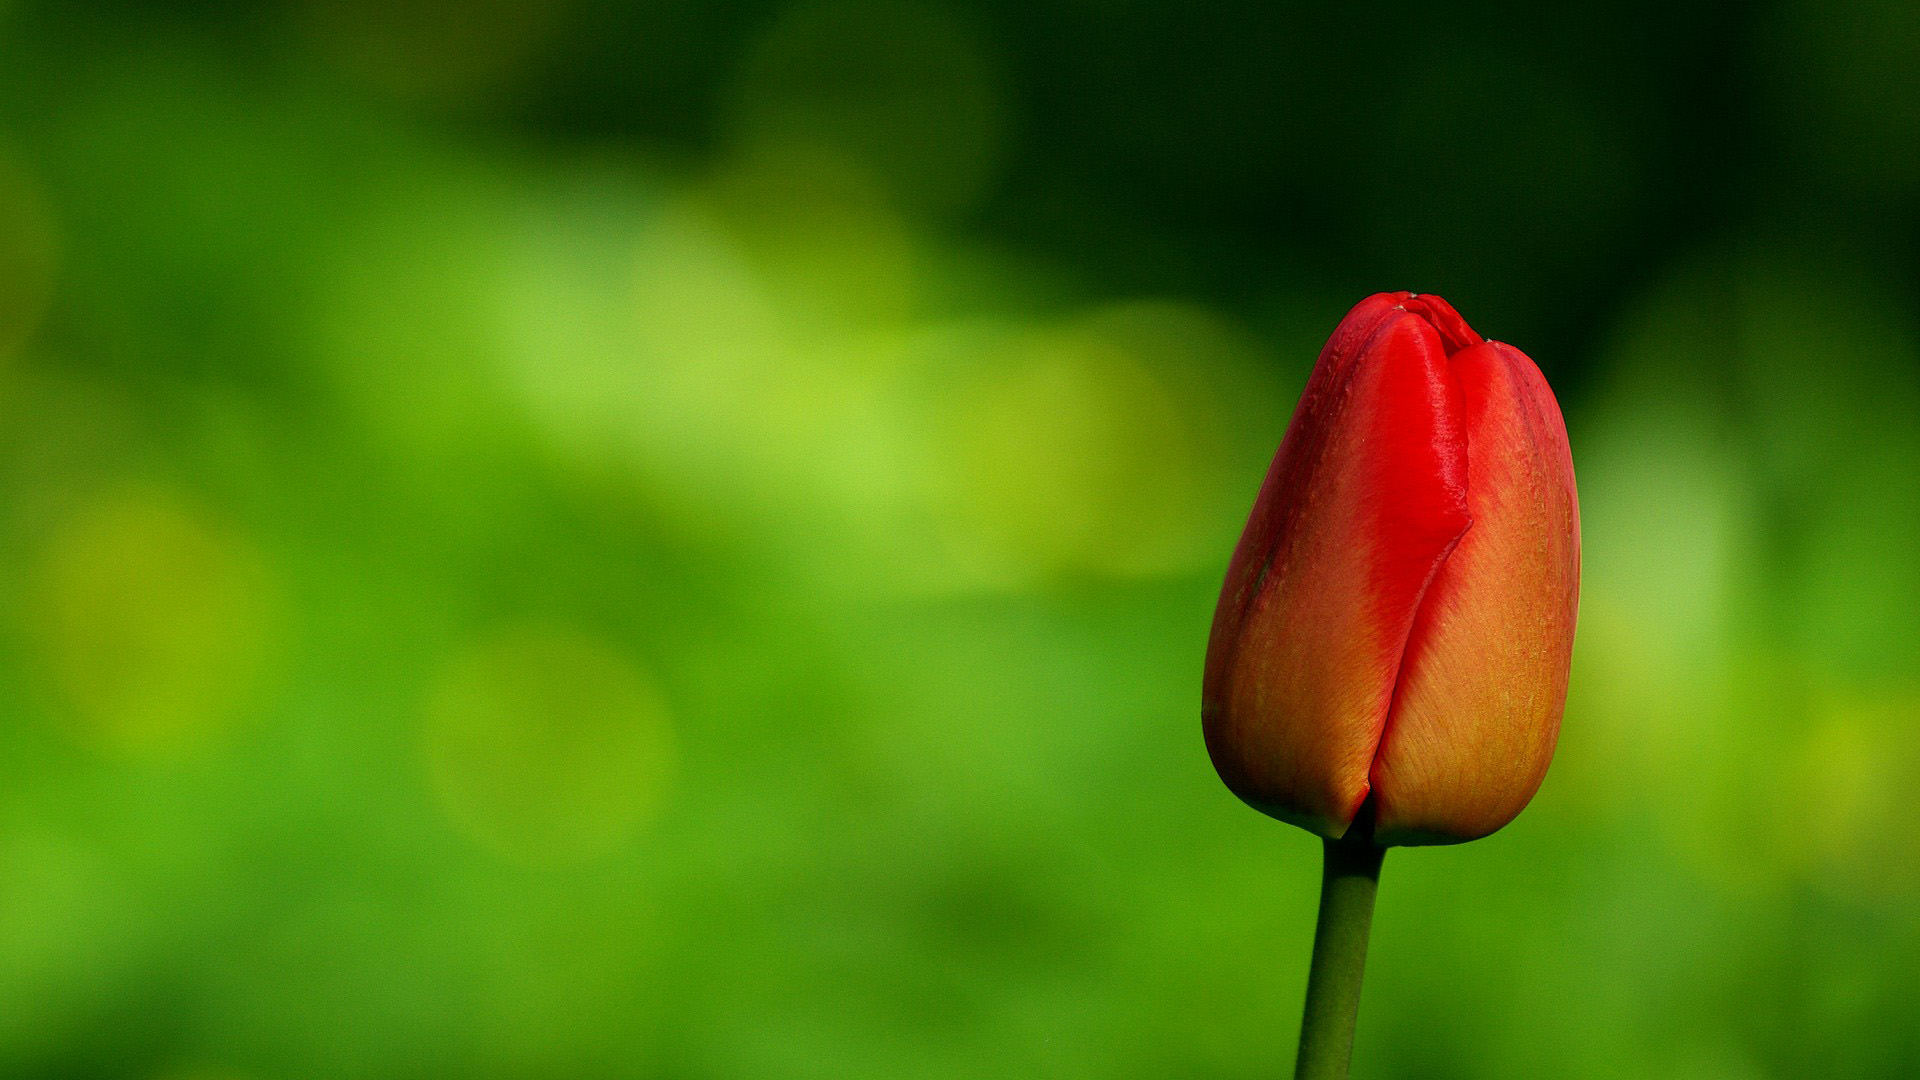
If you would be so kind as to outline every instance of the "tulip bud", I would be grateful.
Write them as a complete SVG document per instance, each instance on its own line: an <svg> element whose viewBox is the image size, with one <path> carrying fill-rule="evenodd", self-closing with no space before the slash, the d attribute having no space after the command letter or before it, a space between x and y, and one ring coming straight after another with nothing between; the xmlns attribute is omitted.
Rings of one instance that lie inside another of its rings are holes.
<svg viewBox="0 0 1920 1080"><path fill-rule="evenodd" d="M1551 759L1563 710L1576 614L1580 555L1577 497L1567 436L1556 400L1531 359L1512 346L1483 340L1439 297L1401 292L1371 296L1351 311L1322 350L1235 550L1212 624L1203 689L1203 726L1210 757L1226 785L1248 805L1328 838L1341 838L1370 799L1374 837L1382 845L1460 842L1487 835L1514 818L1536 792Z"/></svg>

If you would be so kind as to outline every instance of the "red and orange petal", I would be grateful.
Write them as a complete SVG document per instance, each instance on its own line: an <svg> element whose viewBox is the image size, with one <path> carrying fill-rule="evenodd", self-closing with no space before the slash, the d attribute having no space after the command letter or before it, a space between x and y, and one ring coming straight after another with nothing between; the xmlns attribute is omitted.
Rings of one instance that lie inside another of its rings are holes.
<svg viewBox="0 0 1920 1080"><path fill-rule="evenodd" d="M1409 638L1395 701L1370 775L1376 802L1376 837L1389 844L1458 842L1490 834L1516 816L1538 789L1554 751L1564 701L1576 612L1580 553L1577 499L1565 427L1552 393L1530 359L1510 346L1490 342L1457 352L1450 363L1464 400L1468 445L1468 505L1474 523L1453 550L1429 589Z"/></svg>
<svg viewBox="0 0 1920 1080"><path fill-rule="evenodd" d="M1349 314L1323 351L1263 486L1223 587L1209 648L1203 703L1205 738L1217 770L1230 789L1260 810L1324 835L1341 836L1363 803L1415 615L1435 574L1468 528L1469 457L1464 402L1448 364L1449 353L1480 341L1444 303L1403 294L1383 294L1364 301Z"/></svg>

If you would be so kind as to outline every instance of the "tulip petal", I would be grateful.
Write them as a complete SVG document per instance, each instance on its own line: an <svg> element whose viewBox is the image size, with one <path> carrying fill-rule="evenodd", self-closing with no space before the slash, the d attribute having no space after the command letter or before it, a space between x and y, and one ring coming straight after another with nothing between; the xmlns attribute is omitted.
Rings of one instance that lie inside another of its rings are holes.
<svg viewBox="0 0 1920 1080"><path fill-rule="evenodd" d="M1428 590L1408 643L1400 684L1372 772L1377 837L1385 844L1450 843L1481 837L1505 825L1526 805L1543 779L1557 740L1575 623L1580 555L1578 506L1567 436L1555 398L1532 361L1509 345L1488 343L1461 350L1450 363L1462 393L1468 441L1468 501L1473 521Z"/></svg>
<svg viewBox="0 0 1920 1080"><path fill-rule="evenodd" d="M1269 472L1232 561L1216 614L1207 663L1202 715L1209 752L1222 779L1242 799L1268 814L1327 836L1342 836L1369 792L1370 775L1413 621L1431 579L1468 526L1466 433L1460 395L1448 365L1449 345L1467 345L1470 333L1449 308L1432 309L1408 293L1371 296L1348 315L1322 352Z"/></svg>
<svg viewBox="0 0 1920 1080"><path fill-rule="evenodd" d="M1441 337L1450 356L1473 345L1480 344L1484 339L1470 327L1451 305L1440 297L1429 294L1409 294L1402 304L1407 310L1423 316L1432 324Z"/></svg>

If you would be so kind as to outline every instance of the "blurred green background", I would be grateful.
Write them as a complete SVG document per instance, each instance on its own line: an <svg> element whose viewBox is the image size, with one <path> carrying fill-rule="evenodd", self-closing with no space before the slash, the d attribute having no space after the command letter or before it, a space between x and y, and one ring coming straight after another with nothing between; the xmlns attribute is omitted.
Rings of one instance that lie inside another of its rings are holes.
<svg viewBox="0 0 1920 1080"><path fill-rule="evenodd" d="M1432 290L1539 361L1566 406L1583 495L1587 569L1573 688L1557 763L1531 809L1492 840L1389 857L1357 1050L1356 1077L1910 1077L1920 1053L1920 337L1920 9L1906 2L1466 6L1452 11L942 0L314 0L264 5L0 2L0 1076L193 1080L344 1078L1276 1077L1289 1074L1317 889L1317 842L1241 807L1213 777L1198 731L1200 661L1225 560L1318 346L1350 304L1376 289Z"/></svg>

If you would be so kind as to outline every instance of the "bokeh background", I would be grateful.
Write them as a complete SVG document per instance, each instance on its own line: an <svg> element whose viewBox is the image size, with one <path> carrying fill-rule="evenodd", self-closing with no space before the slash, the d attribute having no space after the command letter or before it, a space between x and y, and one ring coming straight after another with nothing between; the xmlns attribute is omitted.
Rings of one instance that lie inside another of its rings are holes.
<svg viewBox="0 0 1920 1080"><path fill-rule="evenodd" d="M1469 4L1449 11L1035 0L313 0L263 5L0 2L0 1076L166 1080L349 1078L1275 1077L1289 1074L1317 888L1317 843L1239 806L1212 776L1198 733L1200 659L1224 562L1319 344L1351 303L1377 289L1431 290L1538 360L1565 404L1581 482L1588 558L1574 681L1558 762L1531 810L1487 842L1389 857L1357 1050L1357 1077L1909 1077L1920 1058L1920 162L1920 9L1902 0L1785 0L1758 6Z"/></svg>

